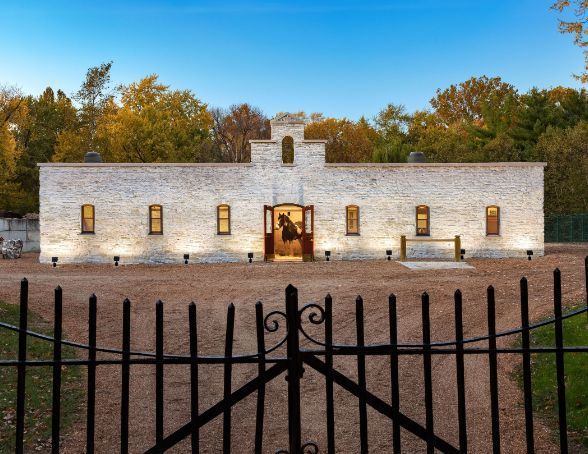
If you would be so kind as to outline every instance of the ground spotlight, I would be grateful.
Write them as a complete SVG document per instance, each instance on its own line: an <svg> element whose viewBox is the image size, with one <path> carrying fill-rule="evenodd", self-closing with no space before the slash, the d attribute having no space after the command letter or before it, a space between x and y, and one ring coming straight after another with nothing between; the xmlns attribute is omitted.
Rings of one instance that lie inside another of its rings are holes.
<svg viewBox="0 0 588 454"><path fill-rule="evenodd" d="M184 260L184 264L186 264L187 266L189 258L189 254L184 254L183 256Z"/></svg>
<svg viewBox="0 0 588 454"><path fill-rule="evenodd" d="M53 257L51 258L52 266L55 267L57 266L58 258L59 257Z"/></svg>
<svg viewBox="0 0 588 454"><path fill-rule="evenodd" d="M528 257L528 260L531 261L531 256L533 256L533 250L527 250L526 253Z"/></svg>
<svg viewBox="0 0 588 454"><path fill-rule="evenodd" d="M114 256L115 267L116 266L118 266L119 265L120 257L121 256Z"/></svg>
<svg viewBox="0 0 588 454"><path fill-rule="evenodd" d="M388 250L390 249L386 250L387 260L389 261L391 260L392 250Z"/></svg>
<svg viewBox="0 0 588 454"><path fill-rule="evenodd" d="M331 251L327 250L325 252L326 261L330 261L330 259Z"/></svg>
<svg viewBox="0 0 588 454"><path fill-rule="evenodd" d="M460 249L461 259L462 260L464 260L464 256L466 252L465 249Z"/></svg>
<svg viewBox="0 0 588 454"><path fill-rule="evenodd" d="M252 262L254 256L253 252L250 252L247 254L249 263L253 263Z"/></svg>

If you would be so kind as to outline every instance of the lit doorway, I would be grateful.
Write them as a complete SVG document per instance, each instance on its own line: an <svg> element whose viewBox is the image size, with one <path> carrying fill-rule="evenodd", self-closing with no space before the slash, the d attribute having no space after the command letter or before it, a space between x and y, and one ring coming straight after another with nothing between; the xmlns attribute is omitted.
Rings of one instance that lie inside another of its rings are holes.
<svg viewBox="0 0 588 454"><path fill-rule="evenodd" d="M283 204L264 207L265 241L265 261L313 261L313 229L314 225L313 212L313 206L306 207L294 204Z"/></svg>

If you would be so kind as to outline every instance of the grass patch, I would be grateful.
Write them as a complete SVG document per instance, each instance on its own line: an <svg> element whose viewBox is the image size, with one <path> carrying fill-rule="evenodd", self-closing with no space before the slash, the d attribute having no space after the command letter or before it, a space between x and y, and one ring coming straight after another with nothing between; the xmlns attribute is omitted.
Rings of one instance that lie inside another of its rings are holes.
<svg viewBox="0 0 588 454"><path fill-rule="evenodd" d="M564 353L564 365L566 389L566 406L569 438L572 443L588 448L588 353ZM533 405L535 412L545 419L554 430L557 437L558 423L558 411L555 354L534 354L532 358L532 373ZM586 313L563 320L564 346L588 346L588 321ZM531 346L555 346L555 336L554 325L547 325L531 331ZM517 371L517 379L522 389L522 375L520 367Z"/></svg>
<svg viewBox="0 0 588 454"><path fill-rule="evenodd" d="M25 419L25 451L46 451L50 449L51 441L52 372L52 367L27 367L26 380ZM0 441L0 454L15 452L16 400L16 367L0 367ZM80 366L62 366L61 433L68 428L80 413L80 405L83 401L82 372ZM17 359L18 333L0 327L0 359ZM27 340L27 359L52 359L53 351L53 343L30 337ZM18 325L20 307L0 302L0 321L14 325ZM52 326L33 313L29 312L29 330L52 335ZM73 349L63 347L62 358L74 358Z"/></svg>

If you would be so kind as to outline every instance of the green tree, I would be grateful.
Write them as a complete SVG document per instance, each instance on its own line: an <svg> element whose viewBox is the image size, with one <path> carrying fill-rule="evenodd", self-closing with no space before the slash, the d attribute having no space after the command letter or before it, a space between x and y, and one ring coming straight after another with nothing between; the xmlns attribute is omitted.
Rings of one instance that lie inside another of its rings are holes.
<svg viewBox="0 0 588 454"><path fill-rule="evenodd" d="M547 162L545 174L545 210L547 214L558 213L577 213L588 212L588 122L583 121L574 126L563 129L551 127L540 137L535 149L534 160Z"/></svg>
<svg viewBox="0 0 588 454"><path fill-rule="evenodd" d="M67 96L60 90L55 94L52 88L48 87L39 97L35 98L31 96L26 97L24 101L26 108L26 115L21 116L13 131L19 153L15 175L21 189L27 196L27 211L34 211L38 209L39 174L37 164L52 161L59 135L76 124L76 110Z"/></svg>
<svg viewBox="0 0 588 454"><path fill-rule="evenodd" d="M88 69L86 77L79 90L75 93L73 99L80 103L79 117L81 124L81 130L84 137L85 151L94 150L99 149L96 137L99 122L106 110L112 97L112 93L110 89L110 71L112 66L112 62L107 62Z"/></svg>
<svg viewBox="0 0 588 454"><path fill-rule="evenodd" d="M378 135L371 157L372 162L406 162L407 158L411 151L414 151L414 147L408 143L408 131L412 118L406 111L404 105L397 105L389 103L385 109L381 110L374 119L375 129Z"/></svg>

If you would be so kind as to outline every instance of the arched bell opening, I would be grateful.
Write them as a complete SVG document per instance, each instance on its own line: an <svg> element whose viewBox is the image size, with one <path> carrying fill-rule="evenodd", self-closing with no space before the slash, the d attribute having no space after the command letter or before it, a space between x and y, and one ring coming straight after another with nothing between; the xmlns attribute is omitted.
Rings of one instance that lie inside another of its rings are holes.
<svg viewBox="0 0 588 454"><path fill-rule="evenodd" d="M282 163L287 164L294 164L294 139L290 136L285 136L282 141Z"/></svg>

